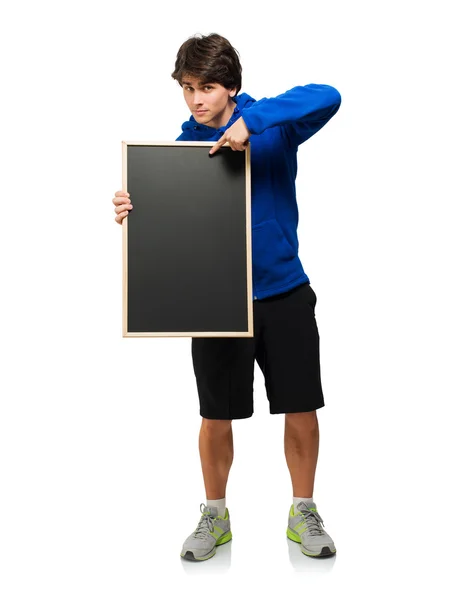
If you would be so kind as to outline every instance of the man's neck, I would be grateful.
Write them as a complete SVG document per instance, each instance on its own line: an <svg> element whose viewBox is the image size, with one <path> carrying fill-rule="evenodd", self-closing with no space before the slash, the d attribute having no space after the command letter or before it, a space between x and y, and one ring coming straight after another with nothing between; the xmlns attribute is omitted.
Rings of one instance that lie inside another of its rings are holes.
<svg viewBox="0 0 450 600"><path fill-rule="evenodd" d="M219 125L216 127L217 129L226 125L230 119L233 113L236 106L236 102L230 98Z"/></svg>

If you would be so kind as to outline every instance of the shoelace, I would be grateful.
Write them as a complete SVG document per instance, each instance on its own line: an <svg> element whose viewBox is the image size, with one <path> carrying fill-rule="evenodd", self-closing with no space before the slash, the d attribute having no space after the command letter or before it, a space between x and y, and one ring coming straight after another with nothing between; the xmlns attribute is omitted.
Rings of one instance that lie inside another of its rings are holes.
<svg viewBox="0 0 450 600"><path fill-rule="evenodd" d="M325 533L320 525L325 525L322 519L318 513L309 509L305 503L301 502L297 506L297 510L301 512L308 527L308 532L312 535L324 535Z"/></svg>
<svg viewBox="0 0 450 600"><path fill-rule="evenodd" d="M206 505L203 503L200 504L200 509L202 513L202 516L198 525L192 537L206 539L208 534L214 530L214 520L209 513L204 512L206 509Z"/></svg>

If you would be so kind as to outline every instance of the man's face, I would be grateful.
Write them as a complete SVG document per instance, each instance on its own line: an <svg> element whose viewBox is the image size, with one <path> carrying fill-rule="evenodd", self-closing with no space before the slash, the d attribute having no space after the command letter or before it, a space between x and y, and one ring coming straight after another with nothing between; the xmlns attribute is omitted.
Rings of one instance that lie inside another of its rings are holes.
<svg viewBox="0 0 450 600"><path fill-rule="evenodd" d="M236 103L230 98L235 95L236 89L230 90L217 83L200 83L199 79L194 78L186 74L182 80L183 91L185 100L192 114L197 122L217 129L222 126L226 125L234 109Z"/></svg>

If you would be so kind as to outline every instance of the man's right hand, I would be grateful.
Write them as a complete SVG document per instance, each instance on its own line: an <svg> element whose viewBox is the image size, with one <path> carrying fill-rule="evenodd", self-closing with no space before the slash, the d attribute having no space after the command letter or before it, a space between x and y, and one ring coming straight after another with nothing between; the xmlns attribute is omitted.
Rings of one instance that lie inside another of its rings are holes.
<svg viewBox="0 0 450 600"><path fill-rule="evenodd" d="M115 206L115 211L117 215L114 220L119 224L122 224L123 219L128 216L129 212L133 207L130 201L129 193L124 191L117 191L112 201Z"/></svg>

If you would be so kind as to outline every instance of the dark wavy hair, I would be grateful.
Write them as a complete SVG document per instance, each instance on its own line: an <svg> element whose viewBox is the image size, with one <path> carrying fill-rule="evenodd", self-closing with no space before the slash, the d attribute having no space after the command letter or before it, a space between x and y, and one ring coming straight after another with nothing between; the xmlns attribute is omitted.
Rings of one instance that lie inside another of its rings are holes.
<svg viewBox="0 0 450 600"><path fill-rule="evenodd" d="M181 46L178 51L175 64L175 69L171 75L182 87L183 76L188 75L199 79L203 83L218 83L227 89L236 89L236 95L240 92L242 81L242 69L238 53L227 39L215 33L205 36L198 34L187 39Z"/></svg>

